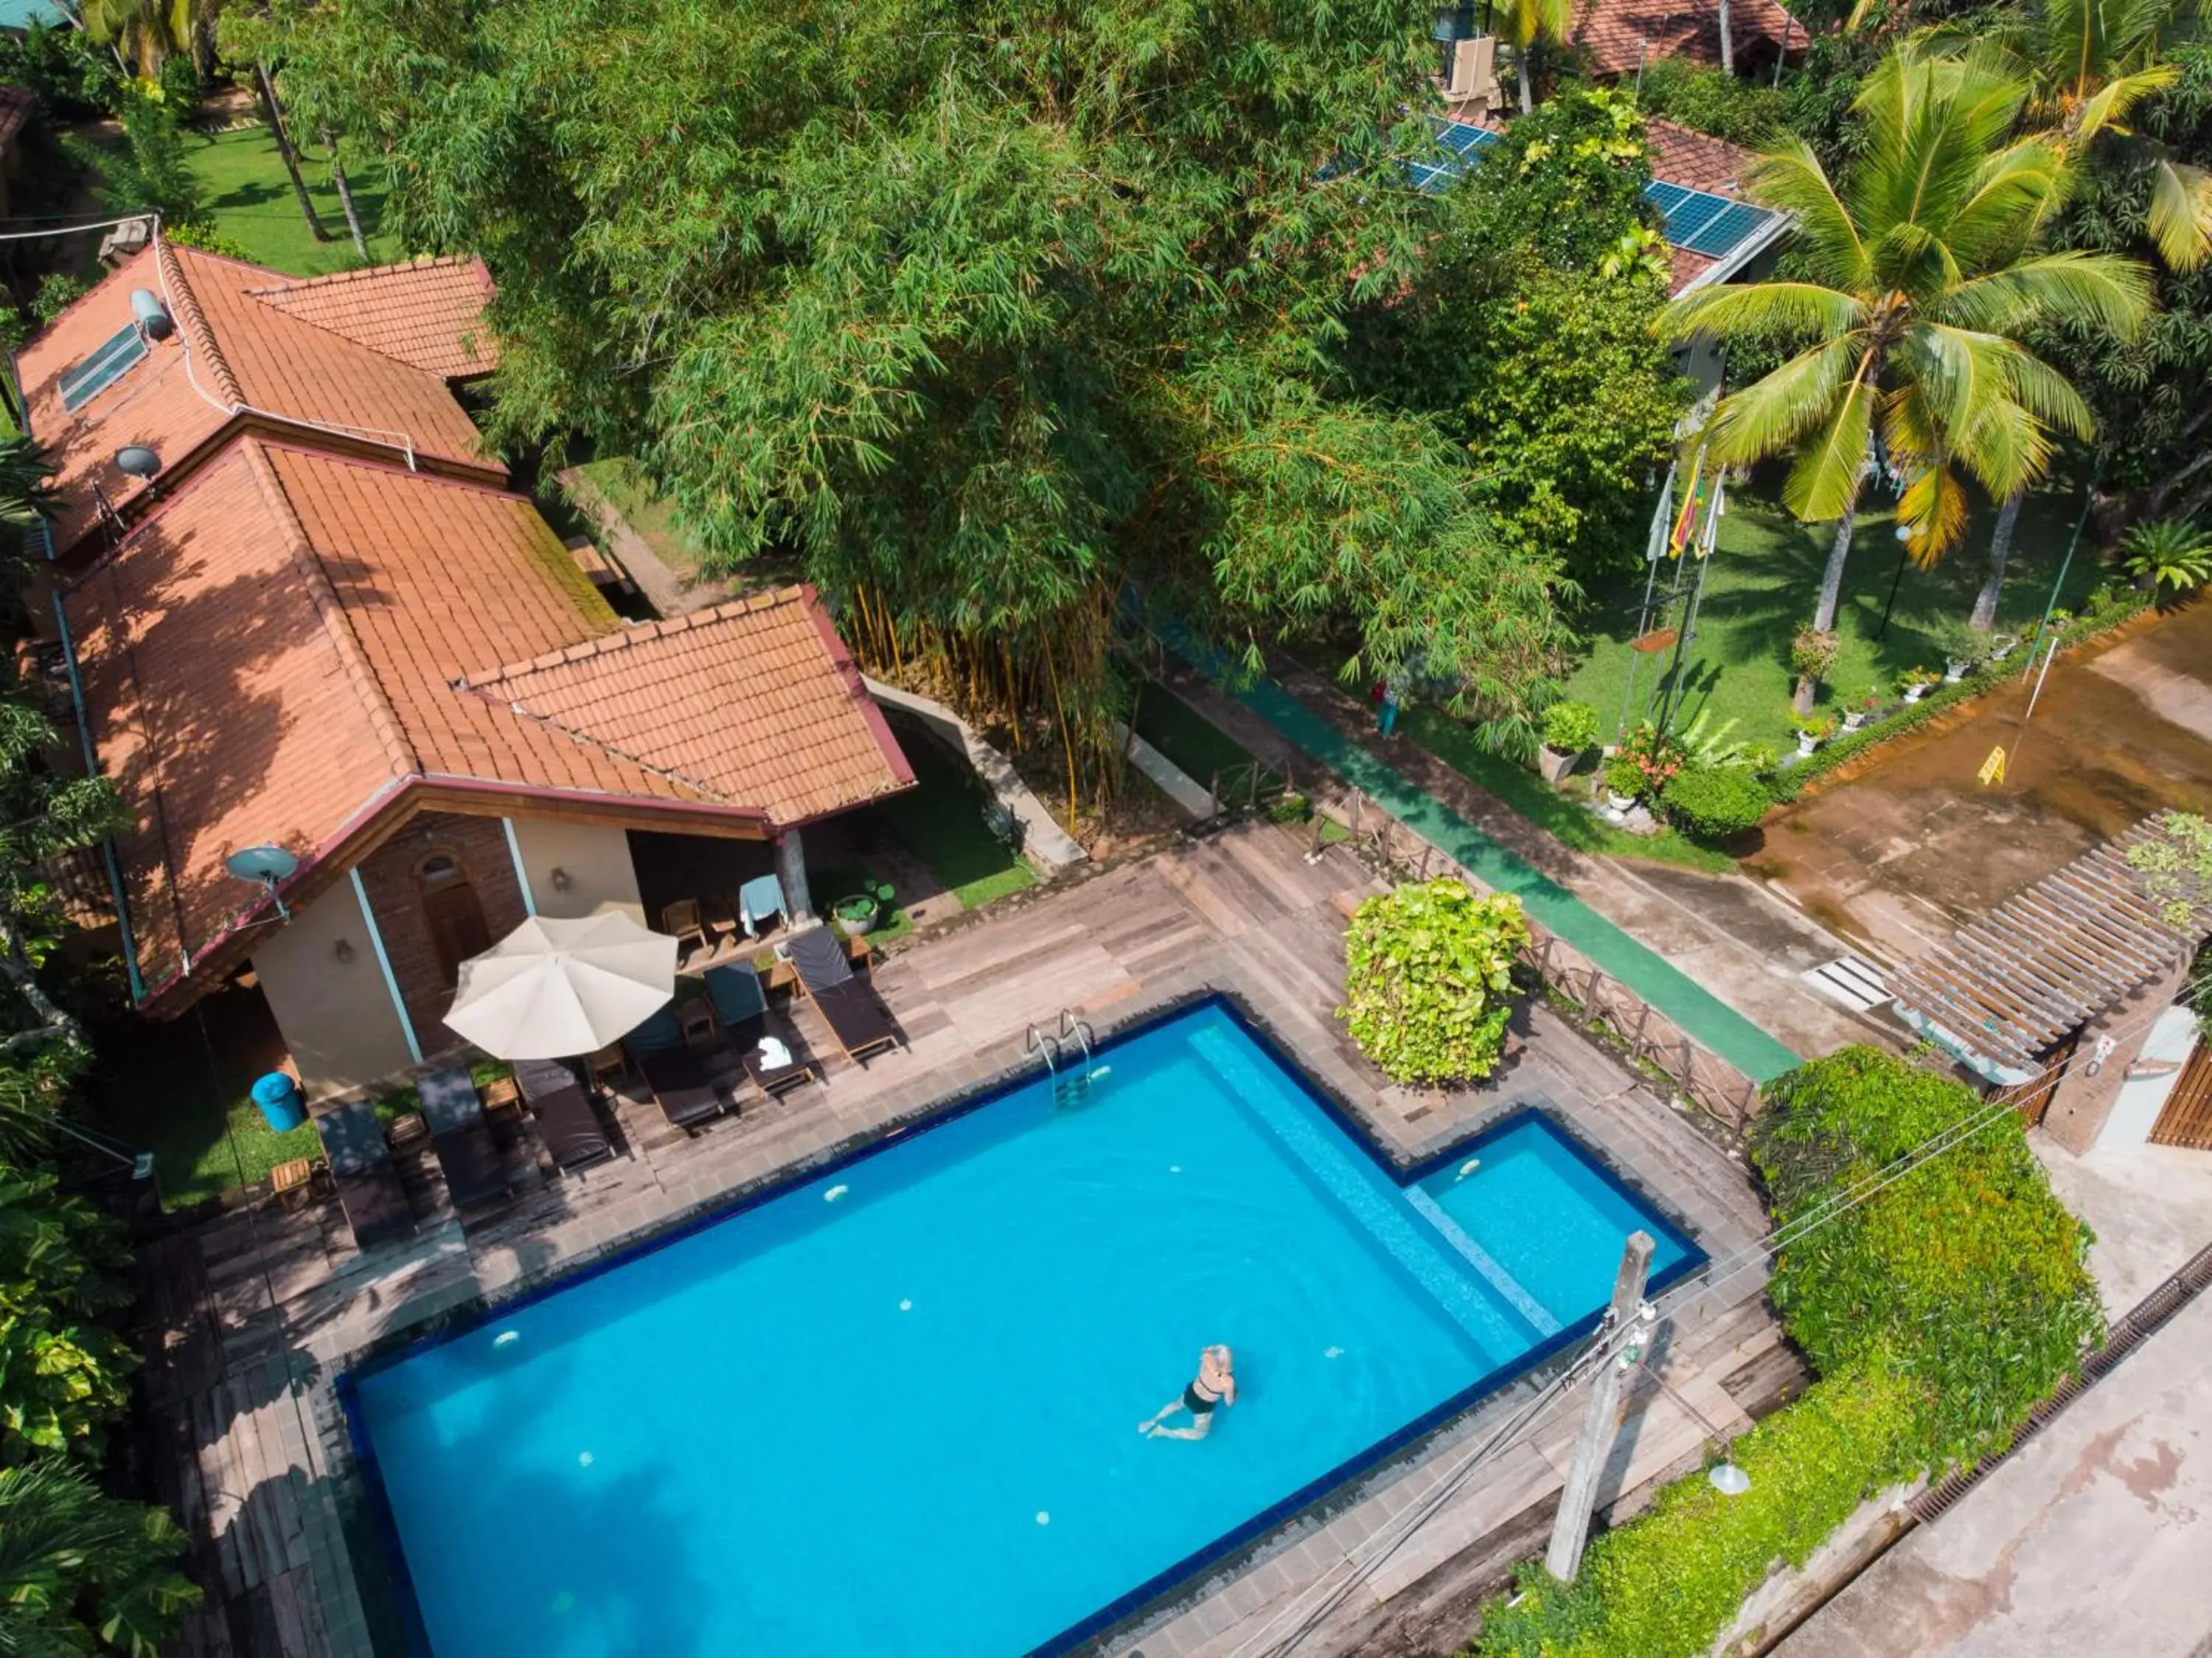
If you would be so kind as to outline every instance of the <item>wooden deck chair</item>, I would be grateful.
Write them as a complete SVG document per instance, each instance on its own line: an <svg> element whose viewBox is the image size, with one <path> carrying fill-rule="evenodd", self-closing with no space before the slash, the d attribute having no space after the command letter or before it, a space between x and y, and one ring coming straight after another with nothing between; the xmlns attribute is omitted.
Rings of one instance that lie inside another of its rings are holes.
<svg viewBox="0 0 2212 1658"><path fill-rule="evenodd" d="M866 982L855 977L843 943L826 924L793 936L786 950L804 992L819 1011L848 1057L860 1064L867 1054L889 1046L904 1046L904 1039L885 1006Z"/></svg>

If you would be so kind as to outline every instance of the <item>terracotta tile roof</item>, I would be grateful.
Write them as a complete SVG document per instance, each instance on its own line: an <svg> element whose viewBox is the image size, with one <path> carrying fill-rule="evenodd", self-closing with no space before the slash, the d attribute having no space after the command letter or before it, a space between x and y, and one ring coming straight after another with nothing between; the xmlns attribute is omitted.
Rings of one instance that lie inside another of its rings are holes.
<svg viewBox="0 0 2212 1658"><path fill-rule="evenodd" d="M0 149L3 149L17 137L36 107L36 97L27 88L9 84L0 86Z"/></svg>
<svg viewBox="0 0 2212 1658"><path fill-rule="evenodd" d="M1753 153L1728 142L1656 117L1646 121L1646 135L1654 178L1723 196L1741 196L1743 176L1756 158Z"/></svg>
<svg viewBox="0 0 2212 1658"><path fill-rule="evenodd" d="M790 825L849 808L910 785L915 777L811 588L791 587L636 627L469 679L465 686L488 702L690 784L713 799L762 808L776 825Z"/></svg>
<svg viewBox="0 0 2212 1658"><path fill-rule="evenodd" d="M480 326L480 314L494 288L483 262L471 257L447 257L337 274L246 290L261 302L405 363L449 380L486 375L497 365L497 345Z"/></svg>
<svg viewBox="0 0 2212 1658"><path fill-rule="evenodd" d="M1580 0L1569 41L1584 52L1593 70L1601 75L1632 75L1645 58L1681 57L1715 65L1720 62L1717 0ZM1757 43L1777 49L1786 37L1802 46L1808 33L1776 0L1730 0L1731 34L1739 55Z"/></svg>
<svg viewBox="0 0 2212 1658"><path fill-rule="evenodd" d="M301 857L303 875L420 786L495 793L494 810L528 812L532 800L789 823L905 786L912 776L811 594L794 589L599 639L616 621L528 500L479 485L242 436L64 592L91 733L104 771L118 778L135 824L118 842L141 978L159 995L188 953L198 964L228 942L257 895L222 863L237 848L270 840ZM493 650L524 658L490 696L456 683Z"/></svg>
<svg viewBox="0 0 2212 1658"><path fill-rule="evenodd" d="M441 376L263 302L250 291L286 285L282 274L162 241L155 243L96 285L21 350L16 363L33 436L58 456L63 509L52 525L58 550L72 548L98 521L94 485L125 512L148 493L146 485L114 467L113 453L130 443L153 447L172 477L225 428L252 411L348 430L384 443L410 443L418 454L503 480L506 473ZM73 413L64 405L60 390L63 377L132 320L130 294L143 287L164 298L177 330Z"/></svg>

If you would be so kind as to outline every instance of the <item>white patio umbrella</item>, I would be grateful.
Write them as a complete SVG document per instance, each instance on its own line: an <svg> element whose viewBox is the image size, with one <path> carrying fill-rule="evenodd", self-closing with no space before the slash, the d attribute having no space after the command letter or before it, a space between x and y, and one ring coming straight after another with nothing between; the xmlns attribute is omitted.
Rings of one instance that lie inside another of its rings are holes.
<svg viewBox="0 0 2212 1658"><path fill-rule="evenodd" d="M531 917L486 952L461 964L456 997L444 1022L494 1057L512 1060L562 1058L595 1052L623 1035L672 999L678 940L651 931L619 911L574 919Z"/></svg>

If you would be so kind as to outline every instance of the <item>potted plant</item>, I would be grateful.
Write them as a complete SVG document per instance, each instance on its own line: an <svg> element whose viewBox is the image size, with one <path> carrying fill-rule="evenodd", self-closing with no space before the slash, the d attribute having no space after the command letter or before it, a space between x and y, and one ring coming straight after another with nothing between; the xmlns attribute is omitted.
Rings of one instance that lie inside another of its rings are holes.
<svg viewBox="0 0 2212 1658"><path fill-rule="evenodd" d="M1790 667L1798 682L1800 700L1810 700L1811 687L1824 680L1833 667L1840 650L1840 637L1833 631L1819 631L1808 626L1801 627L1793 637L1790 655Z"/></svg>
<svg viewBox="0 0 2212 1658"><path fill-rule="evenodd" d="M2008 630L1994 632L1990 636L1989 661L1992 663L2000 662L2005 660L2020 643L2020 637L2017 631Z"/></svg>
<svg viewBox="0 0 2212 1658"><path fill-rule="evenodd" d="M1899 683L1905 702L1916 703L1922 699L1929 687L1942 682L1942 675L1924 667L1917 667L1907 670L1900 676Z"/></svg>
<svg viewBox="0 0 2212 1658"><path fill-rule="evenodd" d="M1947 666L1942 679L1944 683L1955 683L1990 658L1993 637L1988 631L1975 627L1964 617L1946 617L1936 628L1937 642L1945 654Z"/></svg>
<svg viewBox="0 0 2212 1658"><path fill-rule="evenodd" d="M1575 770L1585 753L1596 745L1598 733L1597 713L1594 707L1580 702L1563 701L1553 704L1545 713L1540 771L1547 783L1558 784Z"/></svg>
<svg viewBox="0 0 2212 1658"><path fill-rule="evenodd" d="M1794 716L1792 722L1797 733L1799 758L1809 757L1821 743L1835 732L1837 725L1834 716L1823 714Z"/></svg>
<svg viewBox="0 0 2212 1658"><path fill-rule="evenodd" d="M1645 771L1633 757L1625 752L1610 756L1604 763L1602 775L1609 807L1617 814L1625 814L1633 807L1646 783Z"/></svg>
<svg viewBox="0 0 2212 1658"><path fill-rule="evenodd" d="M1880 692L1875 686L1869 686L1853 691L1842 698L1841 729L1847 733L1861 729L1880 705Z"/></svg>
<svg viewBox="0 0 2212 1658"><path fill-rule="evenodd" d="M838 925L849 936L860 936L871 931L878 923L896 895L890 883L866 881L860 891L836 902L831 912Z"/></svg>

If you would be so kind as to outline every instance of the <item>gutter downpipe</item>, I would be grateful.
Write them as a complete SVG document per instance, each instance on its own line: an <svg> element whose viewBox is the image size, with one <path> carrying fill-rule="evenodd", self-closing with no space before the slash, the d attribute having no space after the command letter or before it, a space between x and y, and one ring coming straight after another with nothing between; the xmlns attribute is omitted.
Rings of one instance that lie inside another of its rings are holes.
<svg viewBox="0 0 2212 1658"><path fill-rule="evenodd" d="M147 998L137 961L137 947L127 908L125 889L112 835L102 838L100 844L114 902L134 1006L142 1007ZM57 587L53 604L88 776L97 777L100 773L62 591ZM40 528L46 539L48 561L53 561L51 538L41 518Z"/></svg>

